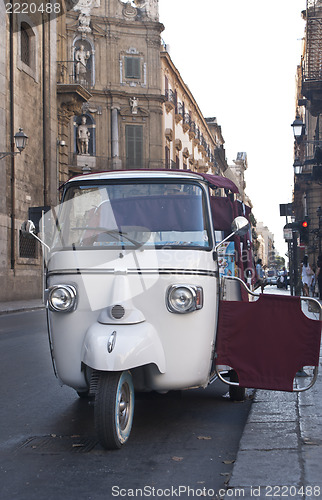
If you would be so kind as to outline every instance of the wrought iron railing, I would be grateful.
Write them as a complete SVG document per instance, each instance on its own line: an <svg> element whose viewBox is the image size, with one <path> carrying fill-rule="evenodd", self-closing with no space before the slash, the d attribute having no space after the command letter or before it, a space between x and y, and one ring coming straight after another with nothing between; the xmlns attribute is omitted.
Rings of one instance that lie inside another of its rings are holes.
<svg viewBox="0 0 322 500"><path fill-rule="evenodd" d="M88 89L91 85L91 74L87 67L80 61L76 62L71 60L67 61L57 61L57 83L60 84L70 85L71 84L79 84Z"/></svg>
<svg viewBox="0 0 322 500"><path fill-rule="evenodd" d="M175 112L176 114L182 116L183 118L184 114L184 106L182 102L178 101L177 100L176 105Z"/></svg>
<svg viewBox="0 0 322 500"><path fill-rule="evenodd" d="M176 105L176 96L175 92L171 89L167 89L165 92L165 94L167 101L175 105Z"/></svg>
<svg viewBox="0 0 322 500"><path fill-rule="evenodd" d="M322 0L307 0L307 6L306 15L307 19L306 30L306 47L302 69L302 78L304 83L309 82L318 82L322 81Z"/></svg>

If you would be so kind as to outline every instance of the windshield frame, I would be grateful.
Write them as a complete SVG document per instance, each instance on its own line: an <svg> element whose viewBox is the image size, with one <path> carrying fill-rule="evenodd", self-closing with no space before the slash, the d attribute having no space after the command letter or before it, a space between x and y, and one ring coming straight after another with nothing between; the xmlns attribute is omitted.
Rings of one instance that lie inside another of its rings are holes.
<svg viewBox="0 0 322 500"><path fill-rule="evenodd" d="M204 220L204 225L208 238L208 244L204 246L198 245L182 245L170 243L163 244L147 245L143 243L138 246L134 245L126 246L126 238L122 241L120 241L120 245L114 245L113 247L103 246L95 246L94 250L135 250L139 248L144 248L144 250L154 249L179 250L200 250L209 252L213 249L214 239L209 202L209 189L205 183L194 179L185 179L181 177L175 178L156 177L152 178L140 178L134 179L126 178L122 179L118 178L110 179L95 179L87 180L81 178L67 182L64 186L61 202L58 213L58 219L62 212L64 203L68 198L69 189L85 188L90 188L103 186L122 185L120 184L132 186L146 184L172 184L176 185L181 184L195 186L201 189L201 197L202 209ZM57 251L84 250L93 250L91 247L87 246L82 247L77 245L75 248L72 246L55 245L53 250ZM55 224L57 228L59 232L59 224Z"/></svg>

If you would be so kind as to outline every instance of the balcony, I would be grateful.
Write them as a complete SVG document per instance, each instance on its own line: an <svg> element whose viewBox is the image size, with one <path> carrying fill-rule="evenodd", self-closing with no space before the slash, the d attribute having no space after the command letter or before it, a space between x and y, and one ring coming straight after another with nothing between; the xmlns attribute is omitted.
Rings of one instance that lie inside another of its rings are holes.
<svg viewBox="0 0 322 500"><path fill-rule="evenodd" d="M83 103L88 101L92 96L88 89L90 88L90 81L91 75L81 71L77 77L76 72L75 61L57 61L57 96L59 108L59 113L60 119L64 118L68 121L71 116L81 114Z"/></svg>
<svg viewBox="0 0 322 500"><path fill-rule="evenodd" d="M317 0L308 0L307 7L306 42L306 50L302 66L302 93L310 102L310 111L312 115L316 116L322 112L322 68L321 64L322 42L322 10L321 3Z"/></svg>
<svg viewBox="0 0 322 500"><path fill-rule="evenodd" d="M175 108L175 120L177 124L182 120L183 120L184 112L184 108L183 103L179 102L178 102Z"/></svg>
<svg viewBox="0 0 322 500"><path fill-rule="evenodd" d="M191 140L195 139L196 133L196 125L194 121L191 121L190 124L189 139Z"/></svg>
<svg viewBox="0 0 322 500"><path fill-rule="evenodd" d="M175 109L176 105L176 96L175 92L171 89L167 89L165 92L165 98L166 96L165 105L167 113Z"/></svg>
<svg viewBox="0 0 322 500"><path fill-rule="evenodd" d="M204 138L203 134L200 134L198 146L198 150L201 154L202 153L205 151L206 147L206 142Z"/></svg>
<svg viewBox="0 0 322 500"><path fill-rule="evenodd" d="M82 62L78 61L77 64L79 67L77 71L75 61L57 61L57 84L65 84L69 85L74 84L83 86L85 89L89 90L91 86L91 71Z"/></svg>
<svg viewBox="0 0 322 500"><path fill-rule="evenodd" d="M185 113L183 117L183 122L182 127L184 132L188 132L186 131L190 130L190 124L191 120L190 115L189 113Z"/></svg>

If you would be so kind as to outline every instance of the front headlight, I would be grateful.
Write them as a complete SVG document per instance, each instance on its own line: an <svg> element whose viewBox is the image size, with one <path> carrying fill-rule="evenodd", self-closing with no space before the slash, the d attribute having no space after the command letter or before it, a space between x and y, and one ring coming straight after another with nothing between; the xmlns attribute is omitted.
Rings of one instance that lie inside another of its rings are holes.
<svg viewBox="0 0 322 500"><path fill-rule="evenodd" d="M168 311L176 313L187 313L199 309L203 308L203 292L202 288L192 285L171 285L167 291L167 296L166 300Z"/></svg>
<svg viewBox="0 0 322 500"><path fill-rule="evenodd" d="M71 285L56 285L49 288L48 293L48 306L51 311L60 312L70 312L76 309L76 301L77 295L76 288Z"/></svg>

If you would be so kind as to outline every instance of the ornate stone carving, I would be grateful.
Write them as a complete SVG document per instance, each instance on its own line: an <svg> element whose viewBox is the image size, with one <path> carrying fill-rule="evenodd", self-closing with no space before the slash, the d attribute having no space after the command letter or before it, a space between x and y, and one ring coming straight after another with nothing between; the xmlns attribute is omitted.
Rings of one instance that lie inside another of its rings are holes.
<svg viewBox="0 0 322 500"><path fill-rule="evenodd" d="M81 32L82 33L91 33L90 21L90 19L91 21L89 12L85 11L84 12L80 12L78 19L78 23L77 31Z"/></svg>
<svg viewBox="0 0 322 500"><path fill-rule="evenodd" d="M91 8L93 1L94 0L78 0L77 4L75 5L73 9L75 12L79 12L78 23L77 31L81 32L82 33L91 33L90 20L90 16Z"/></svg>
<svg viewBox="0 0 322 500"><path fill-rule="evenodd" d="M137 10L136 8L132 6L130 2L129 2L127 3L126 3L123 9L123 13L124 17L130 20L134 20L136 18L137 14Z"/></svg>
<svg viewBox="0 0 322 500"><path fill-rule="evenodd" d="M66 125L68 124L71 117L75 115L82 115L82 107L84 103L90 99L91 95L85 88L80 85L75 84L67 85L61 84L57 84L57 100L58 108L57 112L58 116L60 122Z"/></svg>
<svg viewBox="0 0 322 500"><path fill-rule="evenodd" d="M136 97L132 97L129 99L130 107L131 105L131 110L132 114L137 114L138 112L138 99Z"/></svg>

